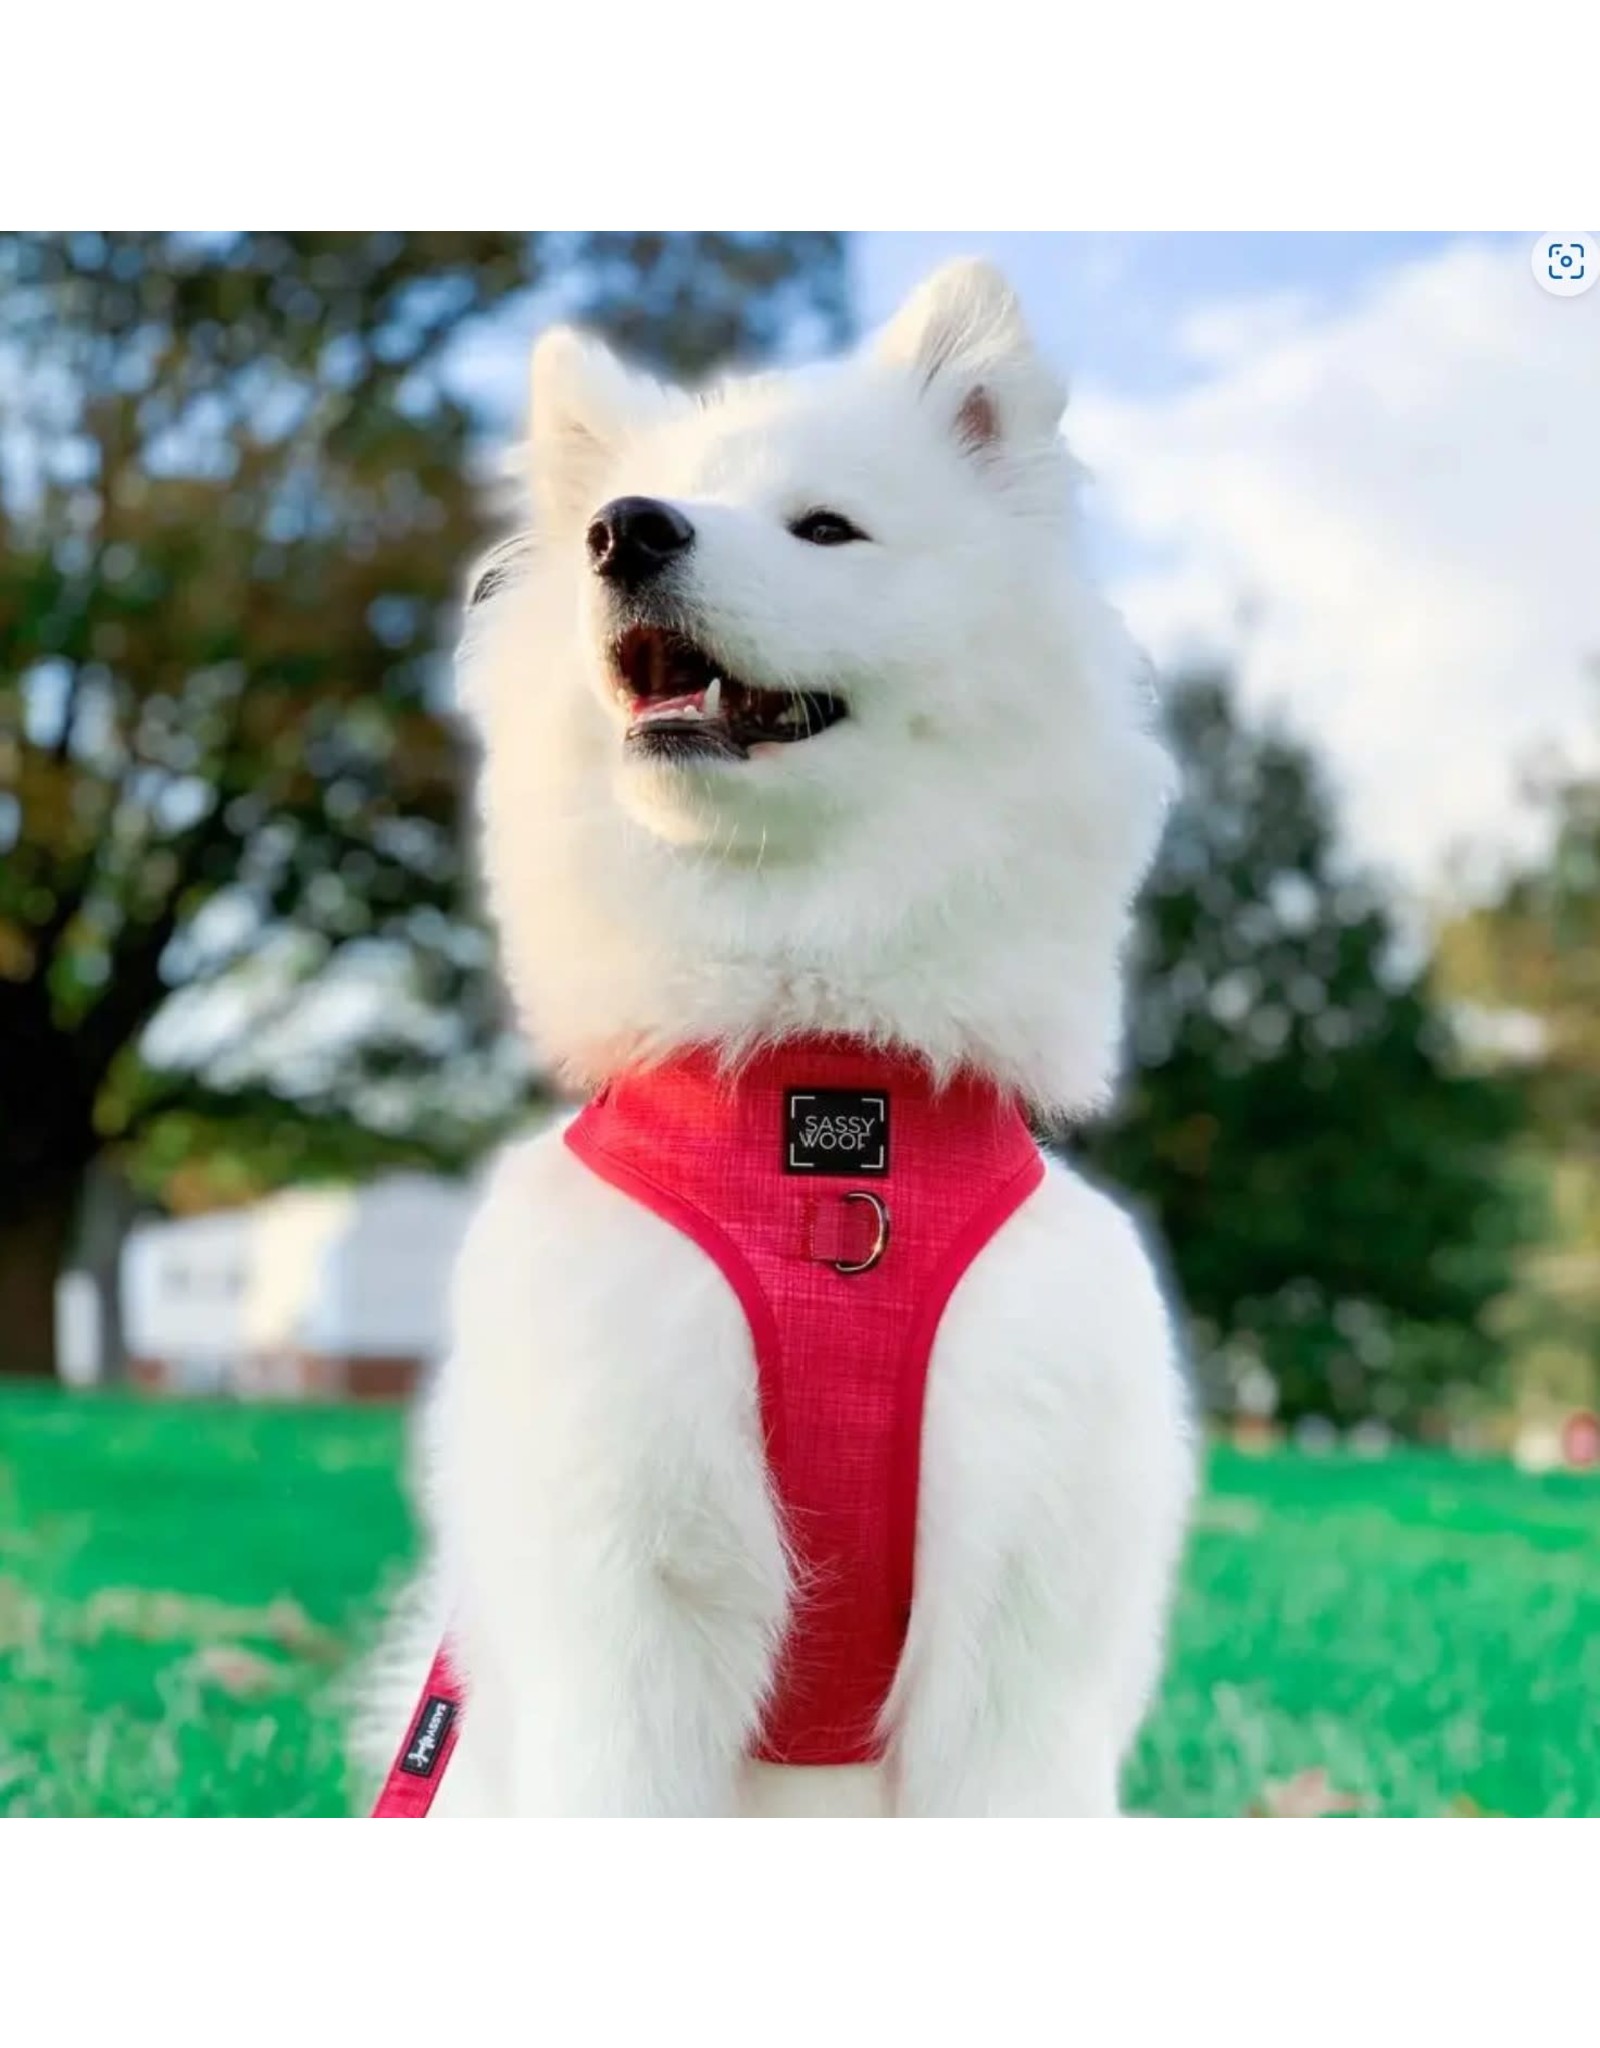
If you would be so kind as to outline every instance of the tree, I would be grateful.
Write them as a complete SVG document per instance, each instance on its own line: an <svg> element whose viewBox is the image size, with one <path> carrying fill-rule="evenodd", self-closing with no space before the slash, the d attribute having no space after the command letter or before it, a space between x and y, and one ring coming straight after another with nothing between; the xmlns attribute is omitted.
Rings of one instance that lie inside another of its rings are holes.
<svg viewBox="0 0 1600 2048"><path fill-rule="evenodd" d="M1185 769L1185 791L1144 900L1135 951L1130 1080L1113 1120L1087 1140L1089 1159L1136 1190L1166 1238L1179 1294L1195 1320L1202 1368L1214 1400L1247 1403L1269 1383L1280 1416L1352 1421L1374 1413L1399 1427L1419 1427L1453 1387L1483 1381L1495 1362L1484 1313L1507 1285L1519 1217L1501 1169L1502 1148L1518 1119L1517 1097L1501 1083L1463 1069L1425 965L1403 940L1376 884L1339 853L1328 800L1307 750L1284 732L1241 724L1224 681L1201 676L1172 692L1171 729Z"/></svg>
<svg viewBox="0 0 1600 2048"><path fill-rule="evenodd" d="M1513 1340L1518 1400L1533 1408L1595 1403L1600 1396L1600 774L1557 762L1529 782L1545 827L1540 851L1511 868L1490 899L1450 920L1440 937L1441 983L1474 1016L1485 1056L1516 1075L1531 1108L1522 1152L1544 1191L1548 1223L1544 1239L1523 1258L1507 1322Z"/></svg>
<svg viewBox="0 0 1600 2048"><path fill-rule="evenodd" d="M474 417L450 372L455 343L523 291L621 336L646 356L697 373L718 354L768 347L804 313L830 333L843 321L843 265L836 236L186 235L0 236L0 967L0 1371L40 1375L54 1366L54 1291L91 1161L153 1129L202 1131L256 1106L258 1125L357 1158L463 1153L507 1095L488 951L464 899L458 807L463 774L440 663L463 566L482 534ZM149 1058L181 988L205 1058ZM318 999L335 1019L264 1073L262 1050ZM418 1095L418 1068L453 1069Z"/></svg>
<svg viewBox="0 0 1600 2048"><path fill-rule="evenodd" d="M1528 785L1545 827L1541 853L1512 867L1490 900L1452 920L1441 936L1441 967L1454 994L1480 1011L1486 1026L1491 1015L1525 1041L1519 1048L1527 1073L1534 1118L1543 1130L1600 1158L1600 773L1552 763ZM1534 1026L1532 1033L1515 1031L1517 1019Z"/></svg>

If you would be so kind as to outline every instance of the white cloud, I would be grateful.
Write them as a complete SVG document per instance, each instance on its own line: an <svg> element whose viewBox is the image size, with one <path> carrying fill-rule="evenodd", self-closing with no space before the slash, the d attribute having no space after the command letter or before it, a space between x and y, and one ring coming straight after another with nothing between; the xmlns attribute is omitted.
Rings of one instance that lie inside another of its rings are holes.
<svg viewBox="0 0 1600 2048"><path fill-rule="evenodd" d="M1234 649L1248 699L1282 706L1326 748L1358 847L1425 885L1461 876L1458 843L1526 844L1530 827L1516 795L1519 765L1551 742L1591 759L1600 735L1600 699L1585 663L1600 655L1600 293L1562 302L1536 290L1522 245L1462 243L1380 275L1359 301L1331 313L1282 294L1192 314L1174 339L1193 374L1180 389L1140 400L1081 390L1068 421L1077 449L1095 473L1097 506L1147 565L1117 578L1116 593L1138 635L1162 659L1201 649Z"/></svg>

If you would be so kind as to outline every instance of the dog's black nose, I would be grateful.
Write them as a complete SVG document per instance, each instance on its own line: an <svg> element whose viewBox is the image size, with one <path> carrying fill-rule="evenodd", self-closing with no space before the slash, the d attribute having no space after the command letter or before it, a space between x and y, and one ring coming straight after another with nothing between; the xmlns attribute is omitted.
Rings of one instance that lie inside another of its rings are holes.
<svg viewBox="0 0 1600 2048"><path fill-rule="evenodd" d="M600 509L587 529L586 544L595 573L630 590L650 580L693 542L694 528L678 510L662 501L637 495L613 500Z"/></svg>

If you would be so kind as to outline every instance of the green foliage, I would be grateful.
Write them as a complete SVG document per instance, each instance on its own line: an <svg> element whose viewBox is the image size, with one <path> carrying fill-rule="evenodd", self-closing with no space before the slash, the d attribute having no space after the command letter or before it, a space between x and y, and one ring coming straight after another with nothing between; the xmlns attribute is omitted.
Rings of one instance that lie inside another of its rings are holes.
<svg viewBox="0 0 1600 2048"><path fill-rule="evenodd" d="M1568 767L1546 775L1534 789L1547 831L1546 849L1508 874L1493 899L1453 920L1441 937L1441 961L1452 993L1492 1014L1510 1014L1536 1023L1536 1037L1523 1048L1522 1060L1536 1121L1545 1133L1600 1159L1600 774Z"/></svg>
<svg viewBox="0 0 1600 2048"><path fill-rule="evenodd" d="M257 1408L0 1394L0 1814L338 1814L348 1807L340 1722L351 1660L369 1645L381 1599L410 1561L413 1543L398 1487L402 1419L392 1409ZM1506 1467L1411 1453L1380 1461L1242 1456L1214 1453L1177 1607L1172 1667L1127 1779L1129 1803L1139 1811L1187 1815L1283 1809L1307 1775L1321 1772L1364 1813L1600 1814L1600 1734L1591 1707L1600 1685L1600 1585L1590 1564L1600 1537L1600 1483L1574 1476L1523 1477Z"/></svg>
<svg viewBox="0 0 1600 2048"><path fill-rule="evenodd" d="M1531 1109L1523 1169L1543 1182L1548 1230L1521 1261L1516 1292L1504 1320L1512 1351L1518 1403L1535 1410L1600 1402L1600 774L1568 766L1546 773L1535 789L1547 830L1543 850L1510 872L1491 899L1454 918L1441 933L1439 952L1442 985L1476 1017L1486 1062L1514 1072Z"/></svg>
<svg viewBox="0 0 1600 2048"><path fill-rule="evenodd" d="M48 1291L26 1303L17 1263L50 1264L87 1164L106 1143L138 1146L161 1118L200 1141L216 1119L194 1113L199 1087L260 1103L286 1169L314 1168L334 1124L373 1134L373 1162L402 1145L452 1158L512 1113L526 1081L506 1046L485 942L466 897L461 810L464 762L446 711L444 663L462 571L483 535L478 425L452 373L453 352L518 295L610 331L656 361L697 372L723 353L769 348L806 316L831 336L842 320L842 250L837 236L244 235L0 236L0 920L0 1305L17 1298L0 1367L48 1362ZM299 1130L310 1148L296 1162L283 1141Z"/></svg>
<svg viewBox="0 0 1600 2048"><path fill-rule="evenodd" d="M547 240L570 245L552 250L552 267L562 274L561 310L602 329L625 354L692 382L728 363L748 365L797 349L825 353L847 337L850 320L842 237L833 233L607 233Z"/></svg>
<svg viewBox="0 0 1600 2048"><path fill-rule="evenodd" d="M1462 1070L1424 966L1410 957L1376 884L1341 857L1311 758L1291 737L1242 724L1222 681L1199 677L1172 692L1170 725L1185 769L1185 791L1144 901L1133 963L1132 1072L1113 1121L1088 1138L1089 1157L1148 1204L1166 1241L1183 1301L1197 1321L1208 1390L1224 1406L1253 1399L1269 1374L1279 1415L1351 1421L1374 1413L1407 1430L1424 1424L1453 1389L1482 1382L1495 1365L1484 1313L1506 1286L1520 1219L1500 1161L1519 1103L1502 1084Z"/></svg>

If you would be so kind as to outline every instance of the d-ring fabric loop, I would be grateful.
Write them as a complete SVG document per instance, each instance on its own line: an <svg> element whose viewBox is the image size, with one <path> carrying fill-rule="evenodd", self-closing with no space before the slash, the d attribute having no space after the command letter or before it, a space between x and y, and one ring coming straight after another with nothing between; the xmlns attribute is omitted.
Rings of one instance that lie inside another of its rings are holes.
<svg viewBox="0 0 1600 2048"><path fill-rule="evenodd" d="M878 1264L888 1247L890 1235L890 1216L886 1205L877 1195L864 1191L849 1191L840 1198L847 1203L855 1202L870 1205L876 1217L876 1234L874 1242L866 1258L859 1262L833 1261L835 1270L843 1275L858 1274L869 1270Z"/></svg>

